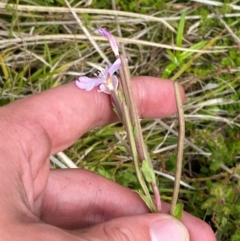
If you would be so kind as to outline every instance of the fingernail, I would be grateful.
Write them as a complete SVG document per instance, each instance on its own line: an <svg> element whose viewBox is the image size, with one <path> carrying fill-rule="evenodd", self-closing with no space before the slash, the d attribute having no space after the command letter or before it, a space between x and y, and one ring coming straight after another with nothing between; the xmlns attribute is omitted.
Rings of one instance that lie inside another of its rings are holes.
<svg viewBox="0 0 240 241"><path fill-rule="evenodd" d="M151 224L150 231L151 241L189 241L189 235L187 230L185 226L179 221L173 218L164 218L159 221L155 222Z"/></svg>

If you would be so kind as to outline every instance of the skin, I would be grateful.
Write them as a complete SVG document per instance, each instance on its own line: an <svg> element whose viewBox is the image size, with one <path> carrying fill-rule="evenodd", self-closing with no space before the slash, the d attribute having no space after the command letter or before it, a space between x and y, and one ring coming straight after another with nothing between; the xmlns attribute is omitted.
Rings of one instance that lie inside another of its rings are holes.
<svg viewBox="0 0 240 241"><path fill-rule="evenodd" d="M136 193L126 188L88 171L79 169L55 170L49 170L49 156L70 146L87 131L95 127L99 127L118 120L113 111L109 96L103 93L98 93L96 88L89 92L77 88L74 82L19 100L0 108L0 175L1 179L0 192L0 240L63 240L67 241L82 240L122 240L118 230L125 230L130 240L150 240L148 229L149 224L163 218L170 218L164 214L149 214L146 206ZM133 81L134 94L138 106L139 114L142 118L166 117L176 112L176 106L172 82L149 77L136 77ZM187 228L192 241L212 241L216 240L210 227L204 222L185 212L182 221ZM169 212L169 205L164 202L163 207L165 213ZM134 230L139 230L136 238ZM184 100L184 93L182 89L182 97Z"/></svg>

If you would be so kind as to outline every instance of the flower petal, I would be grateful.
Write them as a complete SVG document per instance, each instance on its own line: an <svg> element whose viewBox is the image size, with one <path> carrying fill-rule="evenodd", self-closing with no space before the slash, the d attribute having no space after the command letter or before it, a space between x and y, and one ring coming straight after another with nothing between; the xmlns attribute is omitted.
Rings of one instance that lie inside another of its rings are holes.
<svg viewBox="0 0 240 241"><path fill-rule="evenodd" d="M99 34L107 38L109 42L113 52L114 52L115 56L119 56L118 44L116 40L112 34L105 29L103 28L98 28Z"/></svg>
<svg viewBox="0 0 240 241"><path fill-rule="evenodd" d="M84 83L95 82L96 80L96 78L90 78L86 76L82 76L78 78L78 81L82 83Z"/></svg>
<svg viewBox="0 0 240 241"><path fill-rule="evenodd" d="M94 88L94 84L92 83L84 83L77 81L76 80L76 84L78 88L83 89L87 91L89 91Z"/></svg>
<svg viewBox="0 0 240 241"><path fill-rule="evenodd" d="M116 91L118 87L118 78L114 75L112 76L107 80L110 82L106 82L102 83L99 87L99 90L97 91L102 92L109 94L112 92L110 91Z"/></svg>
<svg viewBox="0 0 240 241"><path fill-rule="evenodd" d="M107 67L103 70L102 70L98 76L98 78L105 80L107 79L108 75L112 76L115 72L121 68L121 61L118 57L115 62Z"/></svg>
<svg viewBox="0 0 240 241"><path fill-rule="evenodd" d="M98 93L99 92L103 92L107 94L110 94L110 90L109 89L105 84L101 84L99 87Z"/></svg>
<svg viewBox="0 0 240 241"><path fill-rule="evenodd" d="M107 68L107 71L111 77L117 70L119 70L120 69L122 65L121 62L120 58L117 58L115 62Z"/></svg>
<svg viewBox="0 0 240 241"><path fill-rule="evenodd" d="M118 86L118 79L114 74L111 78L112 83L114 91L115 90L117 90Z"/></svg>
<svg viewBox="0 0 240 241"><path fill-rule="evenodd" d="M99 34L107 38L108 39L112 37L113 37L111 33L109 32L104 28L99 27L98 30Z"/></svg>
<svg viewBox="0 0 240 241"><path fill-rule="evenodd" d="M103 81L107 78L108 72L108 70L111 65L108 67L107 67L100 72L98 76L99 79L103 79Z"/></svg>
<svg viewBox="0 0 240 241"><path fill-rule="evenodd" d="M117 58L115 62L106 69L108 70L106 70L109 75L111 76L122 67L122 64L120 58ZM126 63L128 63L128 59L127 58L125 59Z"/></svg>
<svg viewBox="0 0 240 241"><path fill-rule="evenodd" d="M105 80L98 78L89 78L85 76L81 76L81 78L80 76L76 82L77 87L81 89L86 89L84 90L89 91L91 90L96 86L97 86L103 82Z"/></svg>

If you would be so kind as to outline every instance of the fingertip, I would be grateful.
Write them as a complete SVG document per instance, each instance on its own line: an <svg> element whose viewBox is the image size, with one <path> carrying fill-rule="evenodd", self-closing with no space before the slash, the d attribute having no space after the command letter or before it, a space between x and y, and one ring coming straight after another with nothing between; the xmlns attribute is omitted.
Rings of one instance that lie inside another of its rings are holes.
<svg viewBox="0 0 240 241"><path fill-rule="evenodd" d="M176 113L177 110L176 99L174 88L174 82L170 80L167 80L154 77L142 76L132 78L133 82L133 88L137 102L140 116L143 118L162 118L170 116ZM179 83L179 88L181 96L183 103L185 99L185 95L183 87Z"/></svg>
<svg viewBox="0 0 240 241"><path fill-rule="evenodd" d="M214 233L212 229L207 223L200 219L186 212L183 212L182 222L188 230L190 236L190 240L193 241L200 241L204 240L211 241L216 241L216 238ZM162 204L164 213L169 213L170 209L170 204L163 202Z"/></svg>
<svg viewBox="0 0 240 241"><path fill-rule="evenodd" d="M84 233L80 230L76 230L72 232L87 240L95 240L97 237L97 240L113 240L117 241L124 240L152 241L159 241L157 240L165 241L169 240L174 241L188 241L189 239L188 231L181 222L170 216L165 214L146 214L142 215L132 216L114 219L110 221L100 224L96 225L84 230Z"/></svg>
<svg viewBox="0 0 240 241"><path fill-rule="evenodd" d="M160 241L165 240L165 241L169 240L174 241L189 241L189 236L187 228L179 221L176 219L170 216L165 216L167 217L162 216L159 220L151 224L150 229L150 231L151 241Z"/></svg>
<svg viewBox="0 0 240 241"><path fill-rule="evenodd" d="M214 233L212 229L209 224L202 220L195 217L188 213L184 212L183 218L182 221L187 228L188 228L191 239L191 240L196 241L206 240L209 241L216 241L216 238Z"/></svg>

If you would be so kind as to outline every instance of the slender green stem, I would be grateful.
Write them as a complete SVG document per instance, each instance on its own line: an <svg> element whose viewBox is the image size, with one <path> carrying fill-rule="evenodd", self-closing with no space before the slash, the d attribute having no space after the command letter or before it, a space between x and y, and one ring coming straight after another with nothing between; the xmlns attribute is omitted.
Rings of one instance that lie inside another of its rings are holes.
<svg viewBox="0 0 240 241"><path fill-rule="evenodd" d="M121 109L122 121L126 130L129 142L132 157L137 177L139 182L148 201L147 206L148 204L148 206L152 212L157 212L157 210L153 202L147 186L146 184L140 168L138 154L133 132L133 125L132 125L130 116L129 109L124 100L123 98L122 100L122 95L121 91L118 91L118 98L114 98L114 102L116 101L118 102L117 106L121 106Z"/></svg>
<svg viewBox="0 0 240 241"><path fill-rule="evenodd" d="M142 134L141 126L139 121L139 117L137 107L135 102L131 84L130 75L128 67L126 63L126 61L123 55L118 56L120 57L122 63L122 67L120 70L121 81L123 89L123 93L126 101L127 106L129 107L130 117L131 118L134 129L134 138L136 143L138 155L141 163L144 159L145 160L149 161L149 158L146 151L146 146L145 146ZM150 166L152 166L152 163L150 162Z"/></svg>
<svg viewBox="0 0 240 241"><path fill-rule="evenodd" d="M140 164L145 160L149 163L149 168L153 169L152 163L145 144L143 138L142 133L137 107L135 102L131 84L130 75L128 67L125 59L123 55L119 55L122 65L122 69L120 70L121 82L124 100L123 111L125 111L126 106L129 114L129 123L125 123L125 127L127 130L129 124L132 128L128 134L130 139L130 134L133 138L133 143L130 143L131 148L136 148L137 156L135 161L138 163L134 163L138 179L143 189L145 195L148 197L149 193L148 189L146 189L146 184L140 168ZM153 189L156 201L157 206L157 210L160 211L161 209L161 203L159 191L156 184L156 179L154 178L151 182ZM156 208L155 209L156 212Z"/></svg>
<svg viewBox="0 0 240 241"><path fill-rule="evenodd" d="M125 103L122 103L122 107L124 118L126 122L126 123L125 127L127 132L130 144L131 151L136 173L139 181L142 187L145 194L150 198L151 198L147 186L145 182L142 174L140 169L138 156L133 134L133 127L131 124L128 108Z"/></svg>
<svg viewBox="0 0 240 241"><path fill-rule="evenodd" d="M183 153L184 147L185 131L185 127L184 114L182 102L178 84L177 81L174 81L174 87L176 99L178 115L179 125L178 145L177 150L177 154L176 169L175 178L174 187L171 205L170 213L173 215L175 208L177 203L180 186L181 175L182 171Z"/></svg>

